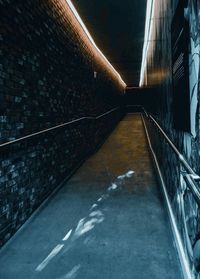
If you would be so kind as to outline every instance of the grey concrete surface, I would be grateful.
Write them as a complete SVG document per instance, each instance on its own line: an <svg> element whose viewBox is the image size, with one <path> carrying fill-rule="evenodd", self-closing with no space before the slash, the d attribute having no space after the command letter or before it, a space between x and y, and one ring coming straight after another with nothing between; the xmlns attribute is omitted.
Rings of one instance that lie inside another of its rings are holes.
<svg viewBox="0 0 200 279"><path fill-rule="evenodd" d="M97 153L87 160L77 172L34 218L0 251L0 279L29 279L33 278L48 279L147 279L177 279L182 278L179 263L173 242L168 220L158 186L155 179L140 115L136 114L129 114L119 124L112 134Z"/></svg>

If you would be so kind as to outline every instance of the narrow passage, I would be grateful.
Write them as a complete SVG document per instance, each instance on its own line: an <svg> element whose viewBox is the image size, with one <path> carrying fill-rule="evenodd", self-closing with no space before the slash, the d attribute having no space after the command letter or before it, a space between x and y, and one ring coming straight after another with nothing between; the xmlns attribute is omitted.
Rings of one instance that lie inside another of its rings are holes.
<svg viewBox="0 0 200 279"><path fill-rule="evenodd" d="M140 114L128 114L119 124L97 153L90 157L77 172L51 200L31 220L0 252L0 279L29 279L33 278L50 279L133 279L177 279L182 278L180 269L170 230L168 219L161 196L160 191L155 179L144 130Z"/></svg>

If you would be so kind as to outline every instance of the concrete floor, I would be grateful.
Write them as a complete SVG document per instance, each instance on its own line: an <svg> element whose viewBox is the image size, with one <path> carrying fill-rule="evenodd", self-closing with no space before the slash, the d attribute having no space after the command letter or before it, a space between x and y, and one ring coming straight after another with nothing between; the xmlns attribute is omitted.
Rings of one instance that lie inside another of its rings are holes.
<svg viewBox="0 0 200 279"><path fill-rule="evenodd" d="M168 220L153 172L141 119L139 114L130 114L124 118L99 151L91 157L49 202L0 252L0 279L29 279L33 278L50 279L146 279L177 279L182 278L176 252L173 246Z"/></svg>

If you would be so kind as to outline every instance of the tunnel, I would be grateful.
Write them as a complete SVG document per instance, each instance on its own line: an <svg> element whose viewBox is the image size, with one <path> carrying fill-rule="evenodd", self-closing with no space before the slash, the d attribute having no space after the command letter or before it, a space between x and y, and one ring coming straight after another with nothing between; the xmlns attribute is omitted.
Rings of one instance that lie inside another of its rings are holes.
<svg viewBox="0 0 200 279"><path fill-rule="evenodd" d="M196 279L200 279L200 83L200 4L199 0L56 0L0 0L0 279Z"/></svg>

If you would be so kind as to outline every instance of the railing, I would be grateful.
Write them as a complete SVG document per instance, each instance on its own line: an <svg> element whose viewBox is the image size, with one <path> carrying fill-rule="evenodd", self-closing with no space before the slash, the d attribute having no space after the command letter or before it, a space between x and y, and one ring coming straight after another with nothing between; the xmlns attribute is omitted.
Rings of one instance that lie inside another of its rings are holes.
<svg viewBox="0 0 200 279"><path fill-rule="evenodd" d="M161 135L165 142L171 149L178 159L181 167L178 180L180 181L180 185L175 185L175 196L171 202L168 196L167 198L170 204L167 206L170 206L172 211L174 211L170 213L175 215L170 217L172 217L178 225L176 224L171 224L176 226L175 230L179 231L178 234L178 238L180 235L181 243L177 245L182 245L181 249L182 257L185 257L186 262L183 263L189 266L190 274L185 274L185 278L200 278L200 186L198 182L200 181L200 177L191 167L184 157L179 151L152 115L150 114L143 108L143 111L146 117L146 118ZM170 167L166 165L165 168ZM171 177L173 174L171 172ZM173 182L173 178L171 181ZM178 174L176 173L174 175Z"/></svg>
<svg viewBox="0 0 200 279"><path fill-rule="evenodd" d="M98 116L87 116L83 117L67 122L61 124L47 129L27 135L11 141L0 144L0 148L5 147L12 144L28 139L44 133L46 133L56 129L70 125L84 120L97 120L119 109L119 107L116 107Z"/></svg>
<svg viewBox="0 0 200 279"><path fill-rule="evenodd" d="M151 114L147 113L145 109L143 107L143 110L147 118L150 119L158 130L163 136L168 144L178 157L181 163L184 167L187 173L188 174L189 174L194 181L200 181L200 176L194 172L194 171L188 163L184 157L179 151L167 135L155 119ZM200 192L198 189L199 193L199 199L200 197Z"/></svg>

